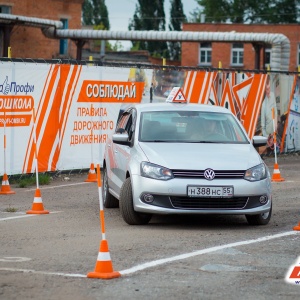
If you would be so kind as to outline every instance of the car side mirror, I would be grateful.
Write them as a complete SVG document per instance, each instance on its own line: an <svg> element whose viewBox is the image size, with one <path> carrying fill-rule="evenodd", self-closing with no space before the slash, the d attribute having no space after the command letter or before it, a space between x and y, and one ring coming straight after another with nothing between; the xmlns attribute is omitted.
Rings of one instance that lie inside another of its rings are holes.
<svg viewBox="0 0 300 300"><path fill-rule="evenodd" d="M253 136L252 142L254 147L258 147L265 146L267 143L267 139L268 141L267 137L261 136Z"/></svg>
<svg viewBox="0 0 300 300"><path fill-rule="evenodd" d="M129 136L127 132L125 133L116 133L112 135L112 139L114 143L124 145L128 145L128 146L130 145Z"/></svg>

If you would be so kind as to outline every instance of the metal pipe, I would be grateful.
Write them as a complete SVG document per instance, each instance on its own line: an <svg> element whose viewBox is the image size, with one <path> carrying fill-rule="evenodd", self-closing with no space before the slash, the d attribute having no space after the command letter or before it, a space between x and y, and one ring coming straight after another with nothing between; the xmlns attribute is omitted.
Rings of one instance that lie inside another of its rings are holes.
<svg viewBox="0 0 300 300"><path fill-rule="evenodd" d="M248 43L264 43L272 45L272 50L270 66L273 71L288 71L289 67L290 49L290 41L285 35L281 34L259 33L248 33L226 32L199 32L177 31L117 31L95 30L64 29L44 28L42 30L45 36L52 38L64 39L69 38L73 39L98 40L128 40L167 41L190 42L196 42L207 41L227 43L239 42Z"/></svg>

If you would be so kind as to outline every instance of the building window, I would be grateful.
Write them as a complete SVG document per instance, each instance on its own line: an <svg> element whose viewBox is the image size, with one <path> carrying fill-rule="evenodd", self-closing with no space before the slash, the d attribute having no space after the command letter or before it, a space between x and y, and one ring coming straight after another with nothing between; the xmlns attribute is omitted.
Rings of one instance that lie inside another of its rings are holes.
<svg viewBox="0 0 300 300"><path fill-rule="evenodd" d="M264 58L265 67L268 68L266 67L270 66L271 60L271 49L270 47L266 47L265 49Z"/></svg>
<svg viewBox="0 0 300 300"><path fill-rule="evenodd" d="M7 14L11 14L11 6L1 5L0 6L0 13Z"/></svg>
<svg viewBox="0 0 300 300"><path fill-rule="evenodd" d="M68 51L68 39L61 39L60 42L60 55L67 55ZM68 19L62 19L60 20L63 24L63 29L68 29Z"/></svg>
<svg viewBox="0 0 300 300"><path fill-rule="evenodd" d="M212 51L212 44L209 42L205 42L200 44L199 60L199 64L202 65L211 65Z"/></svg>
<svg viewBox="0 0 300 300"><path fill-rule="evenodd" d="M236 66L241 66L243 65L244 47L242 43L233 43L231 51L231 65Z"/></svg>

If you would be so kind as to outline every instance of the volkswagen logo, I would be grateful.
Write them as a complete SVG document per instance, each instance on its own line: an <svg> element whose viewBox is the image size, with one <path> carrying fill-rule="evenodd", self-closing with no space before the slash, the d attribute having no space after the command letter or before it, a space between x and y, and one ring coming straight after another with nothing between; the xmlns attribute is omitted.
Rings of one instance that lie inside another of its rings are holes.
<svg viewBox="0 0 300 300"><path fill-rule="evenodd" d="M210 169L206 169L204 172L204 177L208 180L213 180L215 176L214 170Z"/></svg>

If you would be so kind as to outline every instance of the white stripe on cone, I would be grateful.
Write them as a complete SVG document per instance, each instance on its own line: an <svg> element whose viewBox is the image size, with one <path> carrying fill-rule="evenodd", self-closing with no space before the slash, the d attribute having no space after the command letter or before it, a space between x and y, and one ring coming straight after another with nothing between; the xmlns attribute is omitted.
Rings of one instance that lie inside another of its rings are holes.
<svg viewBox="0 0 300 300"><path fill-rule="evenodd" d="M99 252L98 255L97 260L100 261L109 261L111 260L110 253L108 252Z"/></svg>
<svg viewBox="0 0 300 300"><path fill-rule="evenodd" d="M42 198L38 197L34 197L34 201L32 202L37 203L42 203Z"/></svg>

